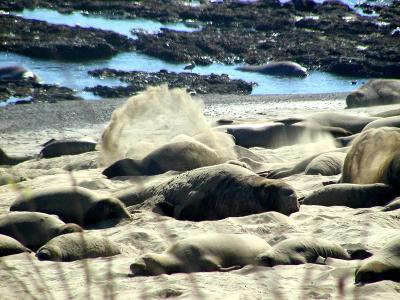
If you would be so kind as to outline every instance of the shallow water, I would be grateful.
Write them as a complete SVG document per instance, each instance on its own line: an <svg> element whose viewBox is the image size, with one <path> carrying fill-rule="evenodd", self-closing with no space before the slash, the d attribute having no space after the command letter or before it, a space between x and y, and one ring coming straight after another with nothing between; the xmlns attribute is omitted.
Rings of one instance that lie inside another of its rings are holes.
<svg viewBox="0 0 400 300"><path fill-rule="evenodd" d="M0 52L0 66L19 64L31 70L41 79L43 83L56 84L69 87L77 90L78 95L86 99L99 99L91 93L82 91L86 87L92 87L96 85L116 86L125 84L115 79L103 79L95 78L87 74L87 71L102 68L110 68L127 71L137 71L156 72L162 69L175 72L183 72L185 64L173 64L137 52L121 53L109 59L103 59L86 62L66 62L31 58L11 53ZM227 74L233 79L242 79L246 81L255 83L252 94L288 94L311 93L340 92L347 92L353 90L356 86L351 84L354 80L359 84L366 80L360 78L336 76L332 74L312 70L307 78L283 78L248 72L244 72L236 70L237 65L213 64L209 66L197 66L192 72L205 75L213 73L218 74ZM83 27L92 27L115 31L132 37L131 30L143 30L154 33L158 32L163 27L183 31L193 31L198 29L189 28L182 23L165 24L155 21L143 19L126 20L110 19L98 16L91 16L77 12L70 14L61 14L55 11L47 9L34 9L15 14L23 17L46 21L54 24L79 25Z"/></svg>

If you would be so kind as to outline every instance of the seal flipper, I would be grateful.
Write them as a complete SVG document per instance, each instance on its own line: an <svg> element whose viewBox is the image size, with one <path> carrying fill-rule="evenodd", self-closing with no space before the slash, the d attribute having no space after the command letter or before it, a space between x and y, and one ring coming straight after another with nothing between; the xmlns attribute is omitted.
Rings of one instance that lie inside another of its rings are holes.
<svg viewBox="0 0 400 300"><path fill-rule="evenodd" d="M236 265L238 266L224 267L226 268L220 267L218 271L223 272L227 272L236 270L241 269L244 267L242 266Z"/></svg>

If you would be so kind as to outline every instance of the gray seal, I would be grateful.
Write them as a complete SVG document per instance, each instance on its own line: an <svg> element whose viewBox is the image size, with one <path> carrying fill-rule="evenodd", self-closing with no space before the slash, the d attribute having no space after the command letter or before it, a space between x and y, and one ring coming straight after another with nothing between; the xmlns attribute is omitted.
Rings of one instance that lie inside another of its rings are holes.
<svg viewBox="0 0 400 300"><path fill-rule="evenodd" d="M364 127L363 131L366 131L373 128L388 127L395 127L399 128L400 126L400 116L393 116L391 117L387 117L376 120L371 122Z"/></svg>
<svg viewBox="0 0 400 300"><path fill-rule="evenodd" d="M398 235L388 242L385 246L372 256L362 262L360 266L356 269L355 274L355 283L362 283L360 284L376 282L384 280L390 280L400 282L400 236Z"/></svg>
<svg viewBox="0 0 400 300"><path fill-rule="evenodd" d="M61 156L66 155L75 155L88 152L95 151L96 147L96 143L92 142L85 141L67 140L56 140L52 139L44 144L44 148L40 151L40 156L44 158L52 158Z"/></svg>
<svg viewBox="0 0 400 300"><path fill-rule="evenodd" d="M0 67L0 80L9 81L15 81L27 79L32 79L37 82L37 77L30 71L20 66L8 66L6 67Z"/></svg>
<svg viewBox="0 0 400 300"><path fill-rule="evenodd" d="M33 158L32 156L26 156L22 157L16 156L11 156L7 154L0 148L0 165L7 165L11 166L16 165L25 161L29 160Z"/></svg>
<svg viewBox="0 0 400 300"><path fill-rule="evenodd" d="M161 174L171 170L176 171L186 171L206 166L218 164L222 162L216 151L199 142L180 141L172 143L166 144L150 153L141 160L137 160L126 158L118 161L112 164L103 171L102 174L109 178L120 176L137 176Z"/></svg>
<svg viewBox="0 0 400 300"><path fill-rule="evenodd" d="M23 245L18 241L11 237L6 235L0 234L0 257L16 254L26 252L31 252L31 250L30 250Z"/></svg>
<svg viewBox="0 0 400 300"><path fill-rule="evenodd" d="M58 215L62 221L78 224L82 226L86 226L105 221L113 220L118 221L124 218L130 218L129 213L122 202L115 198L100 198L88 189L80 187L62 187L60 188L52 188L35 190L28 195L23 195L17 198L10 206L10 211L34 211Z"/></svg>
<svg viewBox="0 0 400 300"><path fill-rule="evenodd" d="M293 265L309 263L315 263L319 257L327 258L329 257L347 260L351 259L349 253L339 245L333 242L316 238L307 237L303 238L293 238L284 240L278 243L268 250L257 257L257 263L263 266L272 267L278 265Z"/></svg>
<svg viewBox="0 0 400 300"><path fill-rule="evenodd" d="M34 251L46 243L51 239L56 236L63 234L82 231L81 227L75 224L66 224L55 216L36 212L13 212L1 215L0 216L0 233L11 237L17 240L26 247Z"/></svg>
<svg viewBox="0 0 400 300"><path fill-rule="evenodd" d="M293 164L285 165L280 167L265 171L259 172L258 174L267 178L277 179L286 177L304 172L307 175L318 175L329 176L336 175L341 173L342 167L346 154L346 148L343 148L332 151L325 152L312 155Z"/></svg>
<svg viewBox="0 0 400 300"><path fill-rule="evenodd" d="M245 66L241 66L236 68L237 70L251 72L256 72L268 75L280 76L291 77L307 77L308 75L307 69L297 63L290 61L280 61L276 62L272 62L265 64L257 66L251 66L253 65Z"/></svg>
<svg viewBox="0 0 400 300"><path fill-rule="evenodd" d="M49 241L36 252L36 256L40 260L61 261L65 262L83 259L101 257L107 257L117 255L121 253L118 245L104 237L93 234L81 233L70 233L65 235L57 236Z"/></svg>
<svg viewBox="0 0 400 300"><path fill-rule="evenodd" d="M347 154L343 167L342 177L341 182L346 183L366 184L375 183L383 183L391 185L395 187L399 187L400 181L400 153L399 149L400 143L400 129L392 127L379 127L381 128L371 129L361 133L353 142Z"/></svg>
<svg viewBox="0 0 400 300"><path fill-rule="evenodd" d="M396 197L397 193L396 189L394 187L380 183L372 184L345 184L335 184L326 186L311 193L311 194L304 198L301 204L311 205L334 206L345 206L353 208L367 208L375 206L383 206Z"/></svg>
<svg viewBox="0 0 400 300"><path fill-rule="evenodd" d="M133 276L147 276L164 274L200 272L223 271L229 271L240 268L246 265L255 264L255 260L258 255L270 248L267 242L257 236L246 234L227 234L209 233L195 236L178 241L161 254L149 253L140 257L133 262L130 267Z"/></svg>
<svg viewBox="0 0 400 300"><path fill-rule="evenodd" d="M376 117L362 116L357 115L340 113L330 112L318 112L310 115L304 118L297 118L293 117L281 119L275 121L289 125L297 124L301 122L314 123L323 126L338 128L341 128L350 132L354 134L361 132L364 127L371 122L380 118Z"/></svg>
<svg viewBox="0 0 400 300"><path fill-rule="evenodd" d="M334 137L347 136L352 134L345 129L334 127L323 126L316 124L307 124L301 123L290 125L278 122L271 123L260 125L240 125L227 127L227 133L231 134L235 139L235 143L240 146L248 148L253 147L262 147L274 149L277 148L302 143L305 141L311 141L319 138L323 134L330 134Z"/></svg>
<svg viewBox="0 0 400 300"><path fill-rule="evenodd" d="M231 217L243 216L270 211L276 211L288 215L299 210L299 206L294 188L282 181L267 179L257 175L248 169L232 164L222 164L218 165L200 168L177 175L170 179L141 190L134 188L119 192L114 195L128 206L133 206L137 209L147 209L182 220L200 221L205 220L216 220Z"/></svg>
<svg viewBox="0 0 400 300"><path fill-rule="evenodd" d="M400 102L400 80L392 79L378 79L374 80L370 80L362 86L356 90L352 91L346 98L347 107L351 108L378 105L392 104Z"/></svg>

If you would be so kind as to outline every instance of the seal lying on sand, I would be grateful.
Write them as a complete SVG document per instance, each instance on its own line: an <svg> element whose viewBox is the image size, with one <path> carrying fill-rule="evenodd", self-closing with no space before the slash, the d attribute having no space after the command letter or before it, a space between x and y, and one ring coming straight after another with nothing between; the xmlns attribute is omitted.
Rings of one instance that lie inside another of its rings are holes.
<svg viewBox="0 0 400 300"><path fill-rule="evenodd" d="M350 93L346 98L347 107L351 108L368 106L379 105L391 104L400 102L400 80L392 79L377 79L369 81L362 86L358 89Z"/></svg>
<svg viewBox="0 0 400 300"><path fill-rule="evenodd" d="M382 128L372 129L361 133L353 142L349 150L345 159L341 181L344 183L355 183L359 184L382 183L388 184L396 187L400 187L400 129L389 127L380 127Z"/></svg>
<svg viewBox="0 0 400 300"><path fill-rule="evenodd" d="M212 149L201 143L192 141L181 141L163 145L163 146L153 151L141 160L135 160L127 158L117 161L104 170L102 174L110 178L118 176L130 176L153 175L165 173L170 170L181 171L186 171L206 166L218 164L223 162L216 152Z"/></svg>
<svg viewBox="0 0 400 300"><path fill-rule="evenodd" d="M395 127L399 128L400 126L400 116L391 116L393 117L382 118L371 122L364 127L363 131L366 131L373 128L388 127Z"/></svg>
<svg viewBox="0 0 400 300"><path fill-rule="evenodd" d="M255 259L257 256L270 248L267 242L257 236L246 234L226 234L211 233L207 234L203 234L181 240L174 244L161 254L146 254L138 258L135 262L131 264L130 268L133 276L147 276L154 275L178 273L182 272L186 273L197 272L228 271L240 268L246 265L255 264Z"/></svg>
<svg viewBox="0 0 400 300"><path fill-rule="evenodd" d="M82 231L81 227L75 224L66 224L55 216L36 212L13 212L1 215L0 216L0 233L11 237L17 240L30 249L35 251L54 237L63 234Z"/></svg>
<svg viewBox="0 0 400 300"><path fill-rule="evenodd" d="M51 214L56 214L64 221L78 224L82 226L86 226L111 219L119 220L123 218L131 218L123 203L114 198L99 198L94 193L87 189L80 187L63 187L61 188L56 188L42 189L34 191L29 195L22 195L13 202L9 211L36 211Z"/></svg>
<svg viewBox="0 0 400 300"><path fill-rule="evenodd" d="M5 67L0 67L0 80L10 81L14 81L26 79L30 79L30 78L36 81L37 79L36 75L35 75L30 71L20 66L9 66Z"/></svg>
<svg viewBox="0 0 400 300"><path fill-rule="evenodd" d="M199 221L204 220L216 220L231 217L242 216L270 211L276 211L288 215L299 210L299 207L296 194L292 187L281 181L264 178L245 168L231 164L218 165L200 168L177 175L172 178L161 183L148 187L141 191L136 189L123 191L114 195L128 206L134 205L138 209L149 209L159 213L183 220Z"/></svg>
<svg viewBox="0 0 400 300"><path fill-rule="evenodd" d="M0 165L15 165L25 161L34 158L30 156L21 157L11 156L7 155L0 147Z"/></svg>
<svg viewBox="0 0 400 300"><path fill-rule="evenodd" d="M390 280L400 282L400 237L398 234L395 238L390 241L381 249L371 257L363 261L360 266L356 269L355 274L355 283L370 283L385 280Z"/></svg>
<svg viewBox="0 0 400 300"><path fill-rule="evenodd" d="M298 77L304 77L308 76L307 69L303 67L299 64L291 61L279 61L277 62L273 62L257 66L251 66L253 65L245 66L240 66L235 69L242 71L254 72L258 72L264 74L277 76Z"/></svg>
<svg viewBox="0 0 400 300"><path fill-rule="evenodd" d="M355 115L341 113L327 112L318 112L310 115L304 118L288 118L276 120L276 122L285 124L290 125L296 124L301 122L314 123L323 126L331 127L336 128L341 128L350 132L354 134L359 132L369 123L380 118L376 117L372 117Z"/></svg>
<svg viewBox="0 0 400 300"><path fill-rule="evenodd" d="M349 260L351 258L348 252L338 244L326 240L314 238L293 238L291 239L283 240L272 247L272 248L261 254L257 258L257 264L270 267L277 265L294 265L308 263L315 263L319 257L328 258L328 257Z"/></svg>
<svg viewBox="0 0 400 300"><path fill-rule="evenodd" d="M302 204L311 205L334 206L345 206L353 208L366 208L376 206L382 206L386 204L396 197L397 193L396 189L394 187L380 183L374 184L335 184L326 186L312 193L303 199Z"/></svg>
<svg viewBox="0 0 400 300"><path fill-rule="evenodd" d="M324 176L328 176L340 174L342 167L346 155L345 150L347 149L343 148L338 150L315 154L300 161L292 166L287 166L281 167L263 172L257 173L263 177L277 179L286 177L303 172L307 175L316 175L320 174Z"/></svg>
<svg viewBox="0 0 400 300"><path fill-rule="evenodd" d="M351 135L351 133L341 128L327 127L314 124L302 124L286 125L282 123L274 122L269 124L259 125L240 125L228 127L226 132L234 136L236 144L246 148L253 147L262 147L275 149L284 146L292 145L300 143L315 141L323 134L330 134L335 137Z"/></svg>
<svg viewBox="0 0 400 300"><path fill-rule="evenodd" d="M72 261L89 258L104 257L113 256L121 253L118 245L103 237L94 234L74 233L62 235L54 238L49 241L35 253L39 260L64 261Z"/></svg>
<svg viewBox="0 0 400 300"><path fill-rule="evenodd" d="M0 257L10 255L26 252L31 252L29 249L24 246L19 242L13 238L9 236L1 234L0 235Z"/></svg>
<svg viewBox="0 0 400 300"><path fill-rule="evenodd" d="M44 158L50 158L57 157L65 155L74 155L92 151L95 151L96 143L92 142L83 141L69 140L51 140L42 145L45 147L40 151L40 156Z"/></svg>

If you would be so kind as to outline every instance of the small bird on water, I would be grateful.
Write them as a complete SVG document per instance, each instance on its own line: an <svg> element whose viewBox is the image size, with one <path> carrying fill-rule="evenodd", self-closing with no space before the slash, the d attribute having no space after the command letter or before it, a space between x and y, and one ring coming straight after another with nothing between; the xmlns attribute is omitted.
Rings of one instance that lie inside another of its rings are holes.
<svg viewBox="0 0 400 300"><path fill-rule="evenodd" d="M191 63L185 66L184 69L185 70L190 70L190 71L194 69L196 65L195 66L195 62L191 62Z"/></svg>

